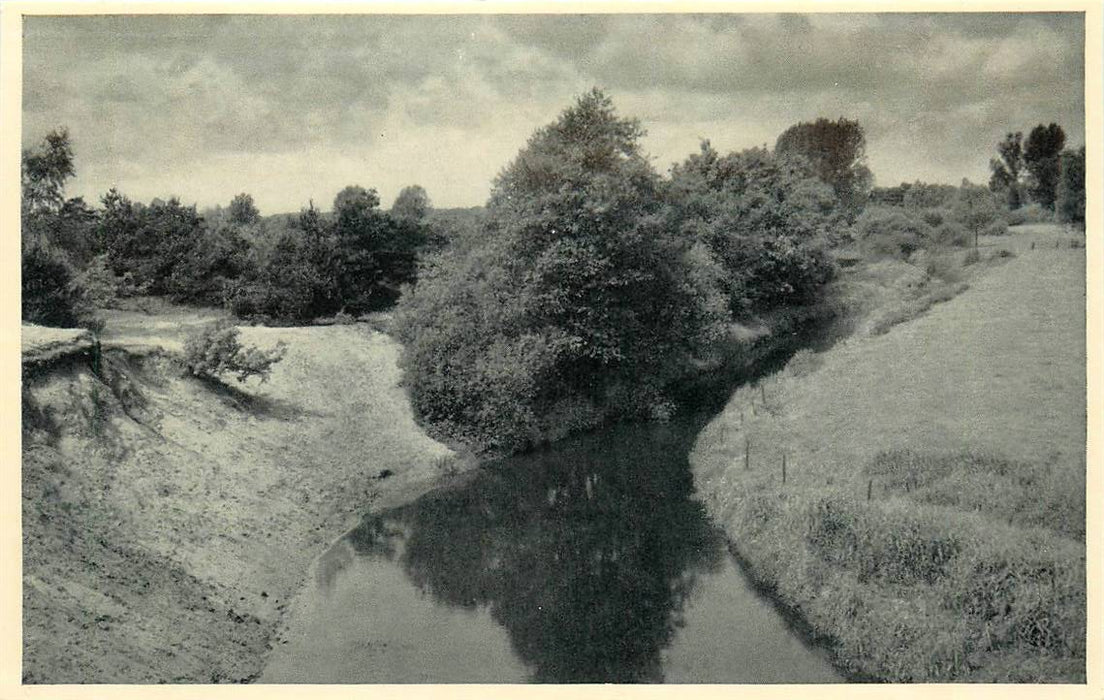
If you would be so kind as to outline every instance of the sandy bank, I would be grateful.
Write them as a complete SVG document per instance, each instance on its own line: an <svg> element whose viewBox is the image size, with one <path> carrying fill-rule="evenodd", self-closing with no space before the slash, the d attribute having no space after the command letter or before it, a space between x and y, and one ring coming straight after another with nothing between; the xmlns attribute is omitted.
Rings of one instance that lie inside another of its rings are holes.
<svg viewBox="0 0 1104 700"><path fill-rule="evenodd" d="M255 679L291 596L299 587L313 559L370 507L403 502L431 487L452 452L419 430L399 383L398 344L362 325L288 329L243 328L242 341L266 347L284 340L290 349L267 383L217 385L182 376L162 348L174 346L175 337L105 338L98 376L83 359L24 371L23 414L24 681L34 683L237 682Z"/></svg>

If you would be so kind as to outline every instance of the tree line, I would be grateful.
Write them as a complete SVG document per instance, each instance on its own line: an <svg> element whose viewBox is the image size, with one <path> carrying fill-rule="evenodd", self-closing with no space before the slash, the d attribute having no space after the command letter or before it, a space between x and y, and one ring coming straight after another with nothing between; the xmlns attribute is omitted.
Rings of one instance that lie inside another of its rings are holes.
<svg viewBox="0 0 1104 700"><path fill-rule="evenodd" d="M1066 135L1059 125L1052 123L1048 125L1039 124L1030 131L1025 140L1023 132L1008 133L997 147L997 157L990 161L990 189L1001 196L1010 210L1018 209L1030 203L1034 203L1057 216L1058 221L1085 224L1085 147L1075 150L1065 149Z"/></svg>
<svg viewBox="0 0 1104 700"><path fill-rule="evenodd" d="M94 311L127 296L154 295L189 304L227 307L240 318L271 322L300 323L340 313L354 315L390 306L398 297L400 288L414 279L419 251L428 241L424 219L429 209L429 197L420 185L403 188L389 212L381 211L377 191L351 184L335 196L332 213L322 213L312 204L297 215L262 218L250 194L238 194L225 210L220 207L203 213L175 198L138 203L113 188L101 197L98 208L90 206L80 197L65 199L64 184L74 173L74 156L67 131L55 130L37 148L24 152L22 174L22 300L24 321L59 326L94 325Z"/></svg>
<svg viewBox="0 0 1104 700"><path fill-rule="evenodd" d="M23 159L23 320L52 325L88 324L93 310L122 295L157 295L192 304L224 305L241 319L291 323L395 307L395 334L403 342L402 362L414 409L438 435L491 451L511 452L618 418L665 418L677 409L673 390L680 382L724 360L740 324L809 317L835 275L840 251L855 250L867 259L890 257L917 263L919 254L975 244L979 236L1006 231L1010 200L999 177L990 186L910 184L875 189L865 159L865 135L860 124L842 117L795 124L780 135L773 147L721 153L707 141L661 176L640 146L644 131L637 120L619 116L607 94L592 89L535 134L497 176L485 207L435 216L423 188L407 187L385 213L375 190L353 185L336 194L331 213L309 206L296 215L263 218L248 193L205 213L174 199L141 204L111 189L96 208L64 196L64 184L73 174L73 154L65 131L53 132ZM1076 192L1076 168L1063 151L1054 172L1054 208ZM1024 192L1038 198L1038 183L1030 178ZM1039 163L1034 145L1026 162Z"/></svg>
<svg viewBox="0 0 1104 700"><path fill-rule="evenodd" d="M514 451L616 418L665 417L677 409L668 392L674 384L716 361L731 337L734 322L813 302L836 270L828 250L854 211L839 195L864 186L851 168L863 167L863 138L835 139L827 145L803 138L810 125L797 125L773 152L762 147L722 155L708 141L663 177L656 172L639 144L644 132L637 120L618 116L609 97L597 90L584 94L554 122L538 130L495 179L482 222L482 237L463 254L451 249L426 260L416 284L399 302L395 329L404 346L402 364L415 409L439 434L494 451ZM843 120L827 131L862 132L857 124ZM830 164L821 155L836 148L852 150ZM846 176L826 183L818 169Z"/></svg>

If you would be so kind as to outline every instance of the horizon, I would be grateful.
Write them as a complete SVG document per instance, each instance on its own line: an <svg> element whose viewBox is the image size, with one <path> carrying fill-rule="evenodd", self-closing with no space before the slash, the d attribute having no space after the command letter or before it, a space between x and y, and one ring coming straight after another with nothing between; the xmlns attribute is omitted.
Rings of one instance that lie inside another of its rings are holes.
<svg viewBox="0 0 1104 700"><path fill-rule="evenodd" d="M436 209L464 208L485 205L494 176L511 161L535 130L555 120L581 94L595 85L608 92L621 116L636 117L647 132L640 144L661 176L708 140L722 153L773 144L788 126L822 117L856 119L866 131L867 163L879 188L918 181L933 183L988 182L990 160L1004 134L1054 122L1065 129L1068 149L1084 145L1084 13L923 14L629 15L278 16L204 15L28 17L24 27L23 148L35 146L51 128L69 128L77 167L66 194L94 203L113 186L136 202L174 196L200 210L227 205L238 192L251 194L263 216L298 212L311 200L325 212L340 189L353 184L376 189L386 209L404 185L422 185Z"/></svg>

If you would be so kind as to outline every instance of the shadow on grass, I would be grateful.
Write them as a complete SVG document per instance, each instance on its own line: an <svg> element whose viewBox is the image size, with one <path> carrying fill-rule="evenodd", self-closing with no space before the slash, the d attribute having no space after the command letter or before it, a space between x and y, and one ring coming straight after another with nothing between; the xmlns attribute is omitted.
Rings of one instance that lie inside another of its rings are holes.
<svg viewBox="0 0 1104 700"><path fill-rule="evenodd" d="M320 414L308 410L291 402L253 394L226 383L219 379L206 376L189 376L219 398L223 405L239 412L248 414L257 418L268 418L285 421L308 416L316 416Z"/></svg>

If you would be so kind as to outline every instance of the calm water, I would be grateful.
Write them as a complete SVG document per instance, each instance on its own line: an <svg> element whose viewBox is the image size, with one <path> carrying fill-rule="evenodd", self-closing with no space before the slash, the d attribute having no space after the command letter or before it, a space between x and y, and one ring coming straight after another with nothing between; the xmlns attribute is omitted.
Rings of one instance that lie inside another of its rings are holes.
<svg viewBox="0 0 1104 700"><path fill-rule="evenodd" d="M722 537L696 501L686 457L704 417L658 425L623 426L558 444L552 449L491 464L450 489L427 495L411 505L368 517L319 559L315 581L303 594L291 619L287 642L274 650L261 680L274 683L544 682L819 683L840 680L821 654L799 641L775 610L752 590L726 550Z"/></svg>

